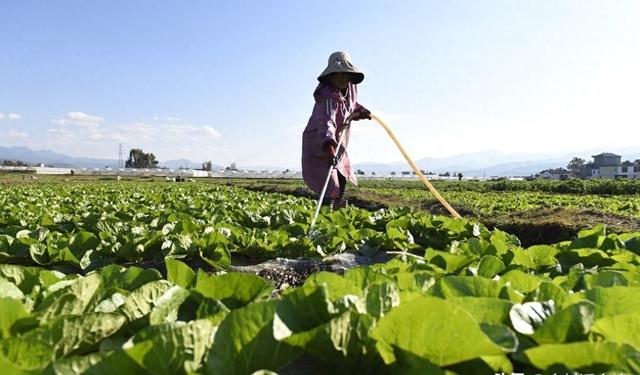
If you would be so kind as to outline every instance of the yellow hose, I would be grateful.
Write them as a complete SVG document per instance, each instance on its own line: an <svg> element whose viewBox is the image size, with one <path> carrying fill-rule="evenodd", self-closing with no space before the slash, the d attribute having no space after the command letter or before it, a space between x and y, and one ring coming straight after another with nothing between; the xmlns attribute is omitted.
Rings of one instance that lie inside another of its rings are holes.
<svg viewBox="0 0 640 375"><path fill-rule="evenodd" d="M449 204L439 193L422 173L408 155L393 133L390 129L385 123L385 122L375 115L371 113L371 118L377 122L383 127L392 139L402 154L417 176L421 179L424 184L429 190L437 199L449 212L453 217L458 218L462 218Z"/></svg>

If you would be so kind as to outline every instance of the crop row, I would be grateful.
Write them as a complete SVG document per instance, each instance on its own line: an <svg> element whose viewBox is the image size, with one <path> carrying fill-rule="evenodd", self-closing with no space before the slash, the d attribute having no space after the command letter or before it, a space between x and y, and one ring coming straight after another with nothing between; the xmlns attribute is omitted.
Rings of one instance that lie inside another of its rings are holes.
<svg viewBox="0 0 640 375"><path fill-rule="evenodd" d="M309 236L309 227L315 204L312 200L277 194L258 193L231 187L196 184L120 183L122 184L30 185L3 187L0 191L0 261L17 264L46 266L69 265L86 271L115 263L146 262L163 263L165 257L185 259L201 259L216 268L226 268L230 263L232 255L263 259L281 256L295 257L324 255L340 251L352 251L367 255L380 251L411 251L434 247L442 247L470 236L487 237L491 233L482 226L466 220L456 220L398 209L371 212L358 209L341 210L336 212L323 211L313 236Z"/></svg>
<svg viewBox="0 0 640 375"><path fill-rule="evenodd" d="M434 185L450 203L464 211L472 212L481 217L531 211L548 208L567 208L597 211L606 214L614 214L634 218L640 218L640 195L601 195L582 193L571 194L554 192L551 188L546 190L533 188L537 183L553 186L566 181L549 182L523 181L470 182L435 181ZM364 201L376 203L414 207L424 207L425 203L432 202L435 206L440 206L420 181L410 180L361 180L358 187L349 187L348 195ZM262 188L285 192L294 193L305 186L299 181L273 180L260 181L254 180L249 181L235 180L234 185L247 186L255 190ZM522 183L522 189L501 189L498 184ZM615 181L611 183L625 184L625 181ZM589 184L594 182L577 180Z"/></svg>
<svg viewBox="0 0 640 375"><path fill-rule="evenodd" d="M236 273L213 274L194 270L172 257L166 259L167 278L155 270L112 265L81 275L7 264L0 264L0 363L4 374L176 374L185 373L230 374L352 373L389 374L393 373L480 374L501 372L550 373L639 373L640 362L640 234L607 235L601 226L580 233L575 241L521 248L508 235L498 231L486 238L473 237L438 248L429 248L420 256L407 253L387 263L349 270L342 276L326 272L315 273L301 287L276 289L258 276Z"/></svg>
<svg viewBox="0 0 640 375"><path fill-rule="evenodd" d="M486 192L497 191L540 192L562 194L595 195L640 195L640 180L628 179L592 179L588 180L573 178L568 180L548 180L538 179L530 181L501 180L479 181L434 181L434 185L441 191L469 191ZM373 188L390 188L423 189L422 182L415 180L364 180L363 186Z"/></svg>
<svg viewBox="0 0 640 375"><path fill-rule="evenodd" d="M569 208L595 210L606 213L611 213L634 218L640 218L640 196L612 196L557 194L538 192L514 191L500 192L490 191L486 192L449 190L443 193L447 200L458 207L462 207L480 216L488 216L498 214L507 214L545 208ZM435 200L423 189L372 188L362 187L358 190L392 198L400 198L410 201L420 202L426 200Z"/></svg>

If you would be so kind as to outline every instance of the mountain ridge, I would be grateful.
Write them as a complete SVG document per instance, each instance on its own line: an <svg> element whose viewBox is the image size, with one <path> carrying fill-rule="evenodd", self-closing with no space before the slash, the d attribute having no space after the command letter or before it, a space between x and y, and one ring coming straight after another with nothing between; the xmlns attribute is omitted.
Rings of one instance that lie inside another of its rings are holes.
<svg viewBox="0 0 640 375"><path fill-rule="evenodd" d="M56 167L75 168L117 168L119 163L117 159L112 159L75 157L60 153L48 150L34 150L27 147L19 146L8 147L0 146L0 162L6 160L22 161L31 164L43 164ZM189 169L201 168L202 164L186 159L177 159L173 160L160 161L158 166L173 169L177 169L181 167ZM219 167L214 164L214 168Z"/></svg>
<svg viewBox="0 0 640 375"><path fill-rule="evenodd" d="M427 157L415 160L416 165L425 171L439 173L461 173L466 176L499 176L526 176L536 174L545 169L565 167L574 156L581 157L587 161L591 161L591 156L603 152L614 152L622 156L622 160L633 160L640 159L640 148L627 147L623 148L594 149L562 154L545 154L505 153L495 150L489 150L459 154L441 158ZM4 160L18 160L32 164L37 164L41 163L57 167L86 168L118 167L118 160L114 159L89 158L75 157L48 150L34 150L26 147L18 146L10 147L0 146L0 162ZM405 161L396 161L390 163L366 162L354 164L354 169L369 172L383 173L409 171L410 168ZM187 168L200 168L202 164L186 159L160 161L160 166L175 169L182 167ZM276 167L263 167L237 166L241 169L285 169ZM214 165L215 170L222 167Z"/></svg>

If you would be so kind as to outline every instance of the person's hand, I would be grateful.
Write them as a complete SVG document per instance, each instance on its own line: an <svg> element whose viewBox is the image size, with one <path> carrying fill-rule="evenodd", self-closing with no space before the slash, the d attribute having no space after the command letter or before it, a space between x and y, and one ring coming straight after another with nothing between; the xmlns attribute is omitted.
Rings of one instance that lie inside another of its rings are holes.
<svg viewBox="0 0 640 375"><path fill-rule="evenodd" d="M352 115L352 120L359 121L357 120L371 119L371 113L368 109L364 108L356 112Z"/></svg>

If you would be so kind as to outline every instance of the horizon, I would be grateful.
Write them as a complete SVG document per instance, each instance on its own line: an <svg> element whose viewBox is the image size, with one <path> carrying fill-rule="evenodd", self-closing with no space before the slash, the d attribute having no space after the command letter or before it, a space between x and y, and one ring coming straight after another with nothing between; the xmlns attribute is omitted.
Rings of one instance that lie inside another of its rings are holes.
<svg viewBox="0 0 640 375"><path fill-rule="evenodd" d="M548 163L546 169L563 168L574 157L582 158L588 163L593 155L613 151L621 156L623 161L627 160L634 161L640 158L640 147L634 148L623 148L616 150L583 150L578 152L559 154L531 154L527 153L513 154L507 154L494 150L484 150L476 152L453 155L448 157L434 158L427 157L415 159L416 163L422 163L421 168L429 169L429 165L423 164L429 161L442 162L452 159L463 159L454 161L460 163L465 163L469 157L473 157L471 164L463 169L460 169L460 164L454 164L434 166L431 171L436 173L453 172L446 167L449 167L457 171L480 173L479 171L498 167L510 164L519 164L526 163L540 165ZM388 173L393 170L399 172L408 168L404 160L398 160L387 163L369 162L361 162L354 164L354 168L363 169L368 173L372 172L379 173ZM185 158L159 160L158 168L167 168L174 169L178 168L193 169L189 166L198 165L204 162ZM258 164L236 164L239 170L284 170L301 171L295 166ZM94 162L117 163L118 159L83 157L75 157L51 150L35 150L22 146L11 146L19 148L24 148L30 151L52 153L76 159L86 159L85 163L92 161ZM71 165L63 162L39 161L30 164L43 163L53 165ZM487 159L478 158L479 155L490 155L496 158L491 161L482 162ZM93 166L87 168L118 168L117 165L106 165L101 167ZM213 163L214 168L226 168L230 165ZM169 165L167 164L185 163L179 167ZM18 161L26 161L13 158L5 160ZM498 175L507 175L502 171L498 170ZM84 168L79 163L73 167ZM0 161L2 161L2 155L0 155ZM480 177L476 173L474 177ZM501 158L502 157L509 157L509 159ZM0 146L0 150L5 146Z"/></svg>
<svg viewBox="0 0 640 375"><path fill-rule="evenodd" d="M338 3L346 14L359 14L354 20L347 17L328 21L320 17L327 4L286 1L269 4L249 1L231 4L192 4L136 2L47 3L25 1L0 3L5 20L0 26L3 51L0 61L0 147L19 146L62 153L70 156L117 160L118 144L154 153L159 160L187 159L198 163L209 159L218 164L299 166L302 131L314 104L311 95L330 52L346 49L366 77L359 90L359 101L387 121L413 159L439 158L485 151L507 154L569 154L574 150L611 150L637 147L640 118L640 2L527 2L439 3L414 1L396 5L381 2ZM368 120L354 125L349 150L353 164L394 163L403 160L384 131Z"/></svg>

